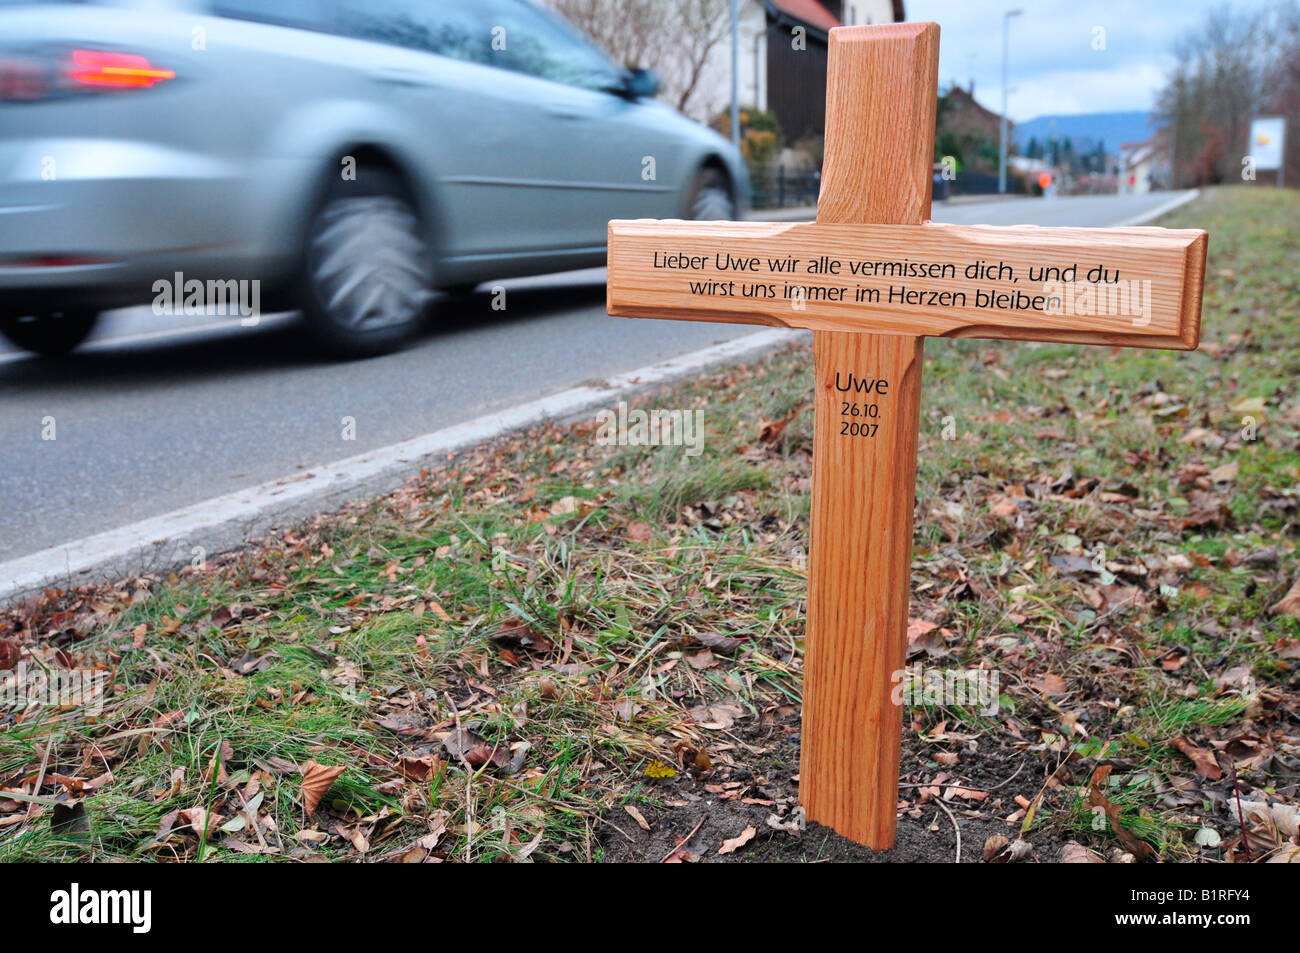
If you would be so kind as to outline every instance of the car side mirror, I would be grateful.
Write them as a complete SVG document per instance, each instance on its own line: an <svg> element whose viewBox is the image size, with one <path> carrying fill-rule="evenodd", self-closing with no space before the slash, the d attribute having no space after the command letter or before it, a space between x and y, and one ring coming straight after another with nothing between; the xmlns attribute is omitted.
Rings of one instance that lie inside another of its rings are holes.
<svg viewBox="0 0 1300 953"><path fill-rule="evenodd" d="M621 94L631 99L650 98L656 95L661 87L661 82L657 73L649 69L637 68L626 71L623 75L620 90Z"/></svg>

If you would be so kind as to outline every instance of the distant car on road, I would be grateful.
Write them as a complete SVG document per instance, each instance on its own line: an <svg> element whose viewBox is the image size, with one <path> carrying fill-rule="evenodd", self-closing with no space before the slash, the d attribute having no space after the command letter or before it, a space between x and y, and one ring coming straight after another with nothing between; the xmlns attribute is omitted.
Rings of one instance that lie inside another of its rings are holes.
<svg viewBox="0 0 1300 953"><path fill-rule="evenodd" d="M300 307L312 338L341 357L380 353L400 346L415 332L434 290L461 291L484 281L603 264L607 219L618 217L734 218L748 192L743 163L730 143L652 99L658 83L650 72L619 69L572 27L522 0L136 0L106 4L0 0L0 331L21 347L48 354L68 352L87 336L102 309L154 302L155 309L190 299L207 306L214 286L229 295L255 286L264 311Z"/></svg>

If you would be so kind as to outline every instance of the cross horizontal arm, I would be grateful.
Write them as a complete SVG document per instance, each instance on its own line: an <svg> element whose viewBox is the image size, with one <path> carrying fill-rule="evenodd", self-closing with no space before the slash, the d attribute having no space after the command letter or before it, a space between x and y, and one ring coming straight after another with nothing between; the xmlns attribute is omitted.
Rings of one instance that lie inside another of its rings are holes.
<svg viewBox="0 0 1300 953"><path fill-rule="evenodd" d="M944 337L1006 338L1182 349L1197 347L1207 239L1205 231L1152 228L1068 228L800 223L782 224L635 220L609 223L608 311L611 315L779 325L798 328Z"/></svg>

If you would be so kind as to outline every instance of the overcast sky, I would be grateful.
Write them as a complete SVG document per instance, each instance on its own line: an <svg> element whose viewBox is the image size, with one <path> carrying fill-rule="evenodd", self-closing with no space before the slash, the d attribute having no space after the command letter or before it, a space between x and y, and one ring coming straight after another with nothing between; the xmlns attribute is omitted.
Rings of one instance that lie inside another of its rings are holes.
<svg viewBox="0 0 1300 953"><path fill-rule="evenodd" d="M1041 115L1150 109L1172 61L1171 46L1185 31L1202 23L1208 12L1223 0L956 0L905 0L908 21L937 21L941 26L941 56L939 78L942 88L955 79L964 87L974 78L976 99L995 112L1001 109L1002 13L1019 7L1024 13L1011 20L1008 115L1018 122ZM1265 7L1265 0L1233 0L1233 9ZM1093 50L1094 28L1104 28L1105 50Z"/></svg>

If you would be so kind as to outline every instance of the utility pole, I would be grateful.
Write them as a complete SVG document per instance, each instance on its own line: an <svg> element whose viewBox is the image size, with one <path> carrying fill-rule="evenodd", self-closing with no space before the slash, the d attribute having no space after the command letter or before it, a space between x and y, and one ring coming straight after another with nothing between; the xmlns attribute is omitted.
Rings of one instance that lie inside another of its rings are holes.
<svg viewBox="0 0 1300 953"><path fill-rule="evenodd" d="M740 123L738 97L739 91L739 0L731 0L730 8L731 24L731 136L733 144L739 148L740 142Z"/></svg>
<svg viewBox="0 0 1300 953"><path fill-rule="evenodd" d="M1021 8L1004 12L1003 25L1002 70L1002 102L999 159L999 193L1005 194L1007 190L1008 114L1008 80L1009 30L1011 18L1023 14Z"/></svg>

